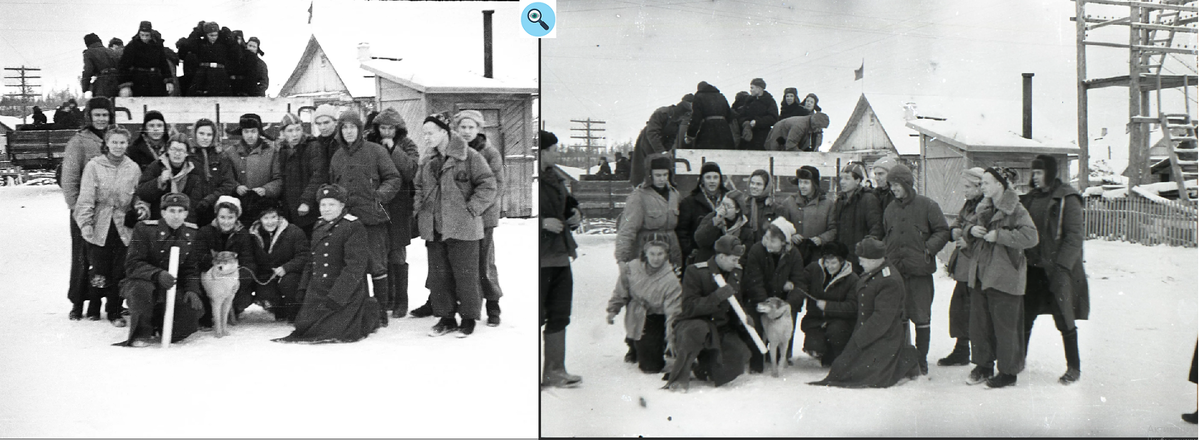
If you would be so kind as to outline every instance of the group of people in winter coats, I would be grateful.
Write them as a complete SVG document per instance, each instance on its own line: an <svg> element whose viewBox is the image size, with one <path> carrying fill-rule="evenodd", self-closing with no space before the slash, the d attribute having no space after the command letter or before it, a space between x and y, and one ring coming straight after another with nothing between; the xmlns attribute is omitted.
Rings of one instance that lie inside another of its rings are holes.
<svg viewBox="0 0 1200 440"><path fill-rule="evenodd" d="M244 38L242 31L221 27L215 22L200 21L187 37L177 40L174 50L167 46L160 32L154 29L151 21L141 21L137 31L126 46L114 38L108 47L104 46L100 37L91 32L84 37L86 48L83 52L82 91L93 97L142 96L264 96L269 84L267 64L262 59L261 41L256 37ZM183 64L183 75L177 75L176 68Z"/></svg>
<svg viewBox="0 0 1200 440"><path fill-rule="evenodd" d="M656 109L637 138L634 151L631 155L632 168L628 178L633 185L639 185L645 177L645 165L648 158L677 148L785 151L818 151L823 141L823 129L829 126L829 117L821 111L817 95L810 93L801 99L796 88L790 87L784 90L783 101L777 104L773 95L766 90L766 82L761 78L754 78L750 84L749 91L738 92L732 105L717 87L705 81L699 83L695 92L684 95L678 103Z"/></svg>
<svg viewBox="0 0 1200 440"><path fill-rule="evenodd" d="M235 252L241 281L232 302L235 317L255 302L296 329L283 342L348 342L362 339L393 318L409 315L407 245L420 234L429 252L429 303L411 311L413 317L439 316L431 335L472 334L486 298L487 325L500 325L500 292L494 260L493 230L499 219L497 176L502 172L499 151L479 131L485 122L479 111L463 110L452 118L440 113L423 121L422 148L409 138L406 124L397 111L388 107L365 126L355 110L339 111L328 103L317 108L312 119L320 135L309 136L297 115L286 115L279 124L279 139L268 139L261 119L256 114L244 114L231 134L241 135L236 145L224 147L220 129L209 119L198 120L185 132L174 131L159 111L147 111L137 138L112 122L113 107L109 98L90 98L85 114L88 124L68 142L60 181L72 218L71 320L99 320L103 302L107 319L118 327L130 327L125 345L143 345L162 328L163 296L172 285L178 287L173 339L179 340L225 316L214 316L209 295L198 276L213 266L217 252ZM170 275L166 253L171 246L181 247L178 274Z"/></svg>
<svg viewBox="0 0 1200 440"><path fill-rule="evenodd" d="M848 387L886 387L927 374L935 272L939 269L937 255L952 240L955 248L946 267L958 282L950 303L951 336L959 339L953 354L937 363L942 366L976 364L966 383L1001 387L1013 385L1022 368L1033 321L1040 314L1051 314L1063 337L1068 369L1059 382L1069 385L1080 378L1076 320L1087 318L1087 284L1082 263L1082 197L1057 177L1058 165L1052 156L1040 156L1032 162L1031 192L1021 195L1013 188L1016 174L1010 170L973 168L963 173L969 201L951 225L936 202L916 192L912 169L888 156L873 163L874 188L863 164L853 162L839 171L836 197L826 195L818 169L807 165L796 171L797 193L777 200L769 173L761 169L751 174L746 193L733 187L716 163L704 163L696 188L684 197L671 183L672 162L664 156L649 160L647 177L630 193L618 225L615 253L619 268L618 282L607 307L609 325L624 308L628 361L647 373L666 372L667 388L686 390L691 376L722 385L746 371L763 372L764 357L755 350L749 328L762 335L763 326L755 307L773 296L788 302L805 340L797 347L830 369L827 378L812 384ZM663 353L674 354L674 364L668 367Z"/></svg>

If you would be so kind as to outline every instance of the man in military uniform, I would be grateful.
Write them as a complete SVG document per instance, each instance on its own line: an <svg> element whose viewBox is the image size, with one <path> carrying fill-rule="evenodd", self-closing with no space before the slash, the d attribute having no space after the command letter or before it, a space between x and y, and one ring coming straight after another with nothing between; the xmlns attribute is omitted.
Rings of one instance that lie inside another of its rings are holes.
<svg viewBox="0 0 1200 440"><path fill-rule="evenodd" d="M738 298L739 303L744 304L744 297L741 291L741 269L739 260L745 252L745 248L736 236L726 235L717 240L714 247L717 254L707 261L694 264L684 273L682 303L682 312L675 322L673 348L676 354L675 363L668 374L669 383L663 388L687 390L690 376L688 370L694 360L699 363L694 370L698 379L705 380L711 379L716 387L731 381L744 372L743 368L751 354L742 336L744 327L727 299L732 296ZM747 323L753 327L752 319L747 314Z"/></svg>
<svg viewBox="0 0 1200 440"><path fill-rule="evenodd" d="M172 342L183 340L198 329L198 320L203 310L203 305L199 296L200 284L197 266L198 258L191 253L192 244L197 235L196 225L185 222L190 204L188 196L178 193L169 193L161 198L161 220L143 220L135 226L126 258L126 277L120 284L121 297L125 298L130 313L128 339L112 345L139 347L149 345L156 333L161 332L165 313L165 294L171 286L176 286ZM171 247L180 247L178 276L172 276L169 272Z"/></svg>

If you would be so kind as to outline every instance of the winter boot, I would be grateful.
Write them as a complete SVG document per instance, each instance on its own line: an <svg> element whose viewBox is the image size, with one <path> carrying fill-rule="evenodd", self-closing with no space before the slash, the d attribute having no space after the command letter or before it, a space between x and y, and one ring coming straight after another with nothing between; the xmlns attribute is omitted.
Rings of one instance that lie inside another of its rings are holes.
<svg viewBox="0 0 1200 440"><path fill-rule="evenodd" d="M974 385L985 382L994 376L994 366L990 363L987 365L977 365L970 373L966 383L969 385Z"/></svg>
<svg viewBox="0 0 1200 440"><path fill-rule="evenodd" d="M412 310L409 315L414 318L423 318L428 317L433 315L431 304L428 299L425 304L417 308Z"/></svg>
<svg viewBox="0 0 1200 440"><path fill-rule="evenodd" d="M389 279L387 274L383 274L385 275L373 277L372 281L374 293L374 298L380 307L380 327L388 327L388 313L387 309L390 302Z"/></svg>
<svg viewBox="0 0 1200 440"><path fill-rule="evenodd" d="M918 364L922 375L927 375L928 371L927 356L929 351L930 331L930 327L927 325L917 325L915 333L916 343L916 347L919 353Z"/></svg>
<svg viewBox="0 0 1200 440"><path fill-rule="evenodd" d="M582 380L581 376L571 375L565 369L565 330L553 333L544 333L544 360L542 387L558 387L565 388L578 386Z"/></svg>
<svg viewBox="0 0 1200 440"><path fill-rule="evenodd" d="M69 319L73 321L78 321L82 319L83 312L82 311L83 306L82 302L78 303L73 303L71 310L69 313Z"/></svg>
<svg viewBox="0 0 1200 440"><path fill-rule="evenodd" d="M942 366L964 366L970 364L970 353L969 338L961 337L956 339L956 344L952 352L946 357L938 360L937 365Z"/></svg>
<svg viewBox="0 0 1200 440"><path fill-rule="evenodd" d="M472 319L468 319L464 318L461 323L457 330L459 330L455 337L461 338L465 338L469 336L474 332L476 320Z"/></svg>
<svg viewBox="0 0 1200 440"><path fill-rule="evenodd" d="M1197 424L1197 419L1198 415L1197 411L1192 413L1185 413L1181 415L1182 420L1188 423Z"/></svg>
<svg viewBox="0 0 1200 440"><path fill-rule="evenodd" d="M497 300L492 300L490 299L485 301L485 306L487 317L487 325L490 327L497 327L500 323L500 307Z"/></svg>
<svg viewBox="0 0 1200 440"><path fill-rule="evenodd" d="M1017 381L1017 376L1003 373L1001 373L987 380L986 384L988 388L1000 388L1015 385Z"/></svg>
<svg viewBox="0 0 1200 440"><path fill-rule="evenodd" d="M1080 376L1080 362L1077 335L1077 328L1062 334L1066 359L1068 368L1065 374L1060 377L1059 383L1065 385L1069 385L1079 380Z"/></svg>
<svg viewBox="0 0 1200 440"><path fill-rule="evenodd" d="M625 341L628 347L628 350L624 357L624 362L629 363L637 363L637 354L635 345L633 340L626 338Z"/></svg>
<svg viewBox="0 0 1200 440"><path fill-rule="evenodd" d="M391 308L393 318L401 318L408 314L408 263L394 264L390 266L389 273L393 280L390 284L391 290Z"/></svg>
<svg viewBox="0 0 1200 440"><path fill-rule="evenodd" d="M440 318L439 322L434 325L429 334L432 337L441 336L457 330L458 324L453 316Z"/></svg>
<svg viewBox="0 0 1200 440"><path fill-rule="evenodd" d="M88 306L86 315L88 320L93 321L98 321L102 318L100 317L101 309L101 299L97 298L88 301Z"/></svg>

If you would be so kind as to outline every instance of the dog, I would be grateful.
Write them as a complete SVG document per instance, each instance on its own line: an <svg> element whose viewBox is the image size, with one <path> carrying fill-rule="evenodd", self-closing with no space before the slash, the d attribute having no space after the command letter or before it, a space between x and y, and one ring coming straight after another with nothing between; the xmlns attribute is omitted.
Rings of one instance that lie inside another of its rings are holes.
<svg viewBox="0 0 1200 440"><path fill-rule="evenodd" d="M771 364L772 372L772 377L778 377L781 364L786 368L786 356L794 330L792 319L792 310L790 304L781 298L771 297L757 305L756 309L759 313L763 325L765 338L768 346L767 355L767 361Z"/></svg>
<svg viewBox="0 0 1200 440"><path fill-rule="evenodd" d="M233 299L240 286L238 275L239 266L236 252L229 251L213 252L213 266L201 275L201 282L210 300L212 307L213 324L215 336L219 338L229 334L227 324L236 326L236 316L232 309Z"/></svg>

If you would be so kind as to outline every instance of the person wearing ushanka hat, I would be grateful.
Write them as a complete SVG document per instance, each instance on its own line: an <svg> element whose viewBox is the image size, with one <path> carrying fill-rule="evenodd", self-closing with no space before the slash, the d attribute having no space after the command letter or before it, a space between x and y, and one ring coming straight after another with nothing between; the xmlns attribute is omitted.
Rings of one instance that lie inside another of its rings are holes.
<svg viewBox="0 0 1200 440"><path fill-rule="evenodd" d="M712 380L714 386L720 386L733 380L744 372L744 366L752 354L741 336L745 325L754 325L753 319L748 315L746 323L742 323L727 298L733 297L748 314L752 309L742 288L742 271L739 261L745 252L745 246L734 236L726 235L713 244L716 254L708 260L690 265L684 273L682 287L681 311L675 322L673 347L675 358L667 376L668 382L664 389L687 392L692 372L702 381Z"/></svg>
<svg viewBox="0 0 1200 440"><path fill-rule="evenodd" d="M557 166L557 137L552 133L540 129L538 134L539 146L537 150L539 174L538 180L539 264L539 326L542 332L544 360L541 381L542 387L573 387L579 384L583 378L568 373L565 368L565 331L570 322L573 291L572 260L577 257L577 245L572 235L571 228L579 224L582 218L578 202L570 193L566 186L567 176Z"/></svg>
<svg viewBox="0 0 1200 440"><path fill-rule="evenodd" d="M1089 289L1083 261L1084 230L1082 197L1074 187L1062 181L1057 175L1061 170L1054 156L1038 155L1031 163L1030 191L1020 197L1022 204L1029 213L1038 230L1038 245L1024 250L1028 266L1026 289L1024 300L1025 337L1026 349L1037 315L1051 314L1062 337L1068 370L1058 379L1064 386L1073 383L1080 378L1080 367L1077 320L1087 320L1090 308Z"/></svg>
<svg viewBox="0 0 1200 440"><path fill-rule="evenodd" d="M888 259L898 270L906 290L904 297L906 318L914 324L916 345L919 352L919 364L922 376L928 373L927 357L929 348L931 309L934 293L933 274L937 269L937 254L945 247L950 237L950 230L942 210L936 202L929 198L915 193L913 172L903 164L894 165L888 175L889 188L897 199L884 210L883 220Z"/></svg>
<svg viewBox="0 0 1200 440"><path fill-rule="evenodd" d="M694 189L680 202L678 224L675 230L681 248L682 256L688 260L697 246L694 240L694 234L701 225L701 219L713 212L715 208L719 205L727 190L727 183L719 165L713 162L707 162L702 165L700 172L700 177Z"/></svg>
<svg viewBox="0 0 1200 440"><path fill-rule="evenodd" d="M141 131L136 139L131 141L128 156L144 171L146 167L164 154L168 144L170 133L173 129L166 122L162 112L155 110L150 110L144 114Z"/></svg>
<svg viewBox="0 0 1200 440"><path fill-rule="evenodd" d="M167 58L161 41L152 38L153 27L149 21L142 21L139 26L137 35L132 39L122 52L118 65L120 88L129 88L128 96L167 96L173 89L174 72Z"/></svg>
<svg viewBox="0 0 1200 440"><path fill-rule="evenodd" d="M839 175L839 191L835 205L837 216L837 240L851 249L866 236L883 237L882 214L878 200L866 179L868 174L861 163L851 163L842 169ZM853 265L856 274L861 274L863 270L855 253L851 250L846 259Z"/></svg>
<svg viewBox="0 0 1200 440"><path fill-rule="evenodd" d="M440 318L429 336L439 336L455 331L460 338L473 334L481 310L480 275L480 243L485 236L483 215L497 197L496 180L483 155L468 146L461 136L453 134L444 115L438 114L427 117L422 127L425 146L415 181L416 193L414 209L417 213L418 229L427 246L429 266L427 285L430 289L433 313ZM456 318L456 313L462 320L460 324Z"/></svg>
<svg viewBox="0 0 1200 440"><path fill-rule="evenodd" d="M494 229L499 225L501 197L497 196L489 207L483 212L484 224L484 237L480 245L480 260L481 292L485 300L485 308L488 316L487 325L493 327L500 325L500 311L499 300L503 295L498 279L498 272L495 263ZM483 114L476 110L462 110L455 115L451 126L457 135L467 142L469 147L480 153L485 159L496 178L497 194L504 194L503 162L501 153L482 132L484 121Z"/></svg>
<svg viewBox="0 0 1200 440"><path fill-rule="evenodd" d="M265 96L265 91L269 87L268 66L261 57L266 54L261 50L261 41L256 37L250 37L244 44L245 50L240 52L242 69L241 85L239 94L246 96Z"/></svg>
<svg viewBox="0 0 1200 440"><path fill-rule="evenodd" d="M888 176L892 167L898 163L896 159L890 156L884 156L874 162L871 167L870 171L874 177L875 187L873 191L880 205L880 212L883 212L891 202L896 200L895 194L891 191L888 181Z"/></svg>
<svg viewBox="0 0 1200 440"><path fill-rule="evenodd" d="M367 232L370 259L368 269L372 276L375 295L374 300L379 301L381 325L387 326L387 315L384 311L389 303L388 242L388 223L390 219L386 207L402 188L402 177L384 146L367 140L363 123L357 111L351 110L342 113L338 120L335 136L338 146L329 163L329 182L341 185L349 192L347 210L360 220Z"/></svg>
<svg viewBox="0 0 1200 440"><path fill-rule="evenodd" d="M780 105L779 119L784 119L795 116L805 116L811 114L811 111L806 111L802 106L798 94L797 89L793 87L789 87L785 89Z"/></svg>
<svg viewBox="0 0 1200 440"><path fill-rule="evenodd" d="M199 23L188 37L189 54L195 57L181 55L185 60L185 71L191 70L187 96L230 96L232 92L229 73L239 62L240 50L228 30L224 30L215 22L208 21Z"/></svg>
<svg viewBox="0 0 1200 440"><path fill-rule="evenodd" d="M849 250L842 242L834 241L821 245L817 253L819 257L805 267L800 280L788 294L787 301L793 304L793 311L799 311L798 304L807 304L807 310L798 327L804 332L803 350L811 356L820 360L822 366L831 366L844 349L853 332L858 312L858 299L855 293L859 278L848 259Z"/></svg>
<svg viewBox="0 0 1200 440"><path fill-rule="evenodd" d="M678 222L680 199L679 192L671 185L670 179L673 166L670 156L660 155L650 159L650 173L646 175L646 180L635 188L626 199L626 203L619 224L614 255L618 263L630 261L639 257L641 248L652 236L666 234L666 240L670 245L669 262L676 268L682 268L683 261L681 248L675 232Z"/></svg>
<svg viewBox="0 0 1200 440"><path fill-rule="evenodd" d="M237 145L221 153L232 162L237 183L233 195L240 199L245 210L242 214L241 221L245 226L256 220L260 207L275 202L280 196L283 186L282 171L277 150L262 135L262 123L257 114L247 113L239 118L239 129L241 138Z"/></svg>
<svg viewBox="0 0 1200 440"><path fill-rule="evenodd" d="M817 259L816 250L823 244L835 241L837 234L837 218L834 200L828 198L821 188L819 170L812 166L806 165L796 170L796 177L793 181L798 186L798 192L787 197L780 204L781 216L795 224L796 235L788 238L797 246L803 260L804 267Z"/></svg>
<svg viewBox="0 0 1200 440"><path fill-rule="evenodd" d="M369 272L371 258L368 234L359 218L350 212L346 202L354 199L349 189L337 184L325 184L315 192L321 218L316 222L309 246L314 250L312 258L303 271L299 289L305 292L302 305L295 319L295 329L289 335L272 340L278 342L323 343L339 343L359 341L379 329L381 310L377 301L369 296L368 289L363 281Z"/></svg>
<svg viewBox="0 0 1200 440"><path fill-rule="evenodd" d="M414 180L418 165L419 153L417 145L410 137L404 120L394 108L388 106L373 121L374 126L367 136L367 140L382 145L389 154L401 177L401 187L392 201L385 205L390 218L388 225L388 250L389 296L391 301L387 308L392 312L391 318L404 317L408 312L408 279L409 269L406 250L414 235L413 212ZM430 312L426 316L432 316L432 306L427 303L428 307L423 307Z"/></svg>
<svg viewBox="0 0 1200 440"><path fill-rule="evenodd" d="M652 157L682 147L685 140L684 132L688 130L688 119L692 114L694 103L682 100L678 103L657 108L651 115L635 141L634 150L630 156L631 166L629 178L631 184L635 186L643 182L647 174L648 160Z"/></svg>
<svg viewBox="0 0 1200 440"><path fill-rule="evenodd" d="M946 265L949 273L956 283L949 306L949 332L951 337L956 339L956 344L951 354L937 361L938 366L964 366L970 364L970 329L971 295L969 288L970 280L968 271L973 253L967 246L965 226L977 219L976 208L984 196L980 186L985 170L978 166L962 172L962 191L966 200L950 226L952 242L956 244Z"/></svg>
<svg viewBox="0 0 1200 440"><path fill-rule="evenodd" d="M116 97L119 91L118 76L118 69L121 56L111 49L105 47L99 37L93 33L89 33L84 37L86 48L83 52L83 70L81 76L81 89L85 96L100 97Z"/></svg>
<svg viewBox="0 0 1200 440"><path fill-rule="evenodd" d="M89 286L87 251L87 242L83 238L78 224L74 219L74 210L81 191L83 171L86 165L94 158L103 155L105 134L112 121L113 110L111 101L104 97L95 97L88 100L85 115L87 125L78 131L67 141L59 175L59 181L70 214L69 229L71 240L71 265L67 296L72 303L69 319L74 320L82 319L82 304L88 292Z"/></svg>
<svg viewBox="0 0 1200 440"><path fill-rule="evenodd" d="M310 141L310 136L305 132L302 120L296 115L286 114L279 123L279 138L275 144L279 158L282 177L281 200L283 204L282 216L309 235L318 216L315 195L317 189L328 181L328 168L323 150Z"/></svg>
<svg viewBox="0 0 1200 440"><path fill-rule="evenodd" d="M895 385L905 378L917 378L920 374L917 350L909 343L904 314L905 287L898 270L885 256L886 248L884 243L868 235L856 247L855 252L864 268L864 272L855 286L852 294L857 300L857 319L854 330L844 349L833 362L827 376L822 380L808 384L852 388L885 388Z"/></svg>

